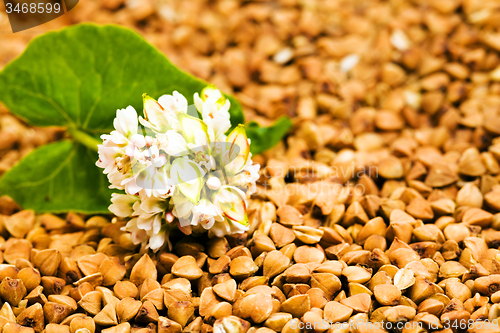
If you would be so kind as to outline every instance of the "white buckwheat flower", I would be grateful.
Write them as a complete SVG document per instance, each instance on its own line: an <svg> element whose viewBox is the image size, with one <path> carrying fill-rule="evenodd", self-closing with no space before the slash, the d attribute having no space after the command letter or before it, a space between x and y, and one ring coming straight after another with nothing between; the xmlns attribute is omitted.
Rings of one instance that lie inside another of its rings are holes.
<svg viewBox="0 0 500 333"><path fill-rule="evenodd" d="M175 229L187 235L208 231L209 236L221 236L248 231L247 197L255 192L255 183L259 177L260 166L252 163L249 143L243 126L239 125L226 136L231 126L229 113L230 103L218 90L207 86L199 96L196 92L194 99L196 108L201 115L201 119L188 114L187 99L177 92L159 97L158 102L144 93L144 117L138 117L136 111L131 107L117 111L117 116L114 121L115 130L108 135L102 135L103 144L99 146L99 159L96 164L103 169L111 184L110 188L124 190L126 194L112 194L110 211L120 218L130 218L123 230L130 232L132 241L156 252L167 245L171 249L170 235Z"/></svg>

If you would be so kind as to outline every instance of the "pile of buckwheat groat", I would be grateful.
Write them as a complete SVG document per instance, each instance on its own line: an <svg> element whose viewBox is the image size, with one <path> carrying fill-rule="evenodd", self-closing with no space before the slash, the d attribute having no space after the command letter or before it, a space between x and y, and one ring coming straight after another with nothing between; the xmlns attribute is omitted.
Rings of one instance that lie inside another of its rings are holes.
<svg viewBox="0 0 500 333"><path fill-rule="evenodd" d="M164 333L190 332L241 333L450 332L500 332L500 211L500 2L493 0L356 0L206 1L82 0L72 12L40 28L37 32L79 22L116 23L136 29L180 67L235 95L245 108L246 117L267 125L280 115L292 116L295 126L279 146L252 159L262 165L256 191L248 203L249 232L222 238L191 237L180 234L171 251L141 253L124 230L127 221L111 216L53 215L24 210L7 197L0 197L0 297L0 325L5 333ZM36 146L64 137L64 130L32 128L0 108L0 175ZM1 34L0 67L17 56L34 33ZM0 25L6 27L5 14L0 12ZM350 326L334 325L350 321Z"/></svg>

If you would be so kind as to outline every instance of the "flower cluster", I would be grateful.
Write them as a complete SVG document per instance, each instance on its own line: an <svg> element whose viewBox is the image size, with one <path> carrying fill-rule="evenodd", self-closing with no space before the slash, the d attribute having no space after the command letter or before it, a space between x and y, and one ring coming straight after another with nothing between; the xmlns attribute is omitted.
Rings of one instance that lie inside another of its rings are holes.
<svg viewBox="0 0 500 333"><path fill-rule="evenodd" d="M130 106L125 109L118 110L114 123L115 130L108 135L102 135L103 144L99 146L99 159L96 164L103 169L111 184L110 188L124 190L126 194L113 194L109 208L116 216L130 219L124 229L130 232L134 242L156 251L166 244L170 246L169 233L174 227L187 234L209 230L209 235L221 237L228 234L245 232L248 228L246 212L246 198L255 191L255 183L259 176L259 165L252 163L249 143L242 124L226 135L231 126L229 112L230 102L217 90L207 86L200 94L194 94L195 108L189 108L186 98L178 92L160 97L157 101L144 94L144 117L138 116L136 110Z"/></svg>

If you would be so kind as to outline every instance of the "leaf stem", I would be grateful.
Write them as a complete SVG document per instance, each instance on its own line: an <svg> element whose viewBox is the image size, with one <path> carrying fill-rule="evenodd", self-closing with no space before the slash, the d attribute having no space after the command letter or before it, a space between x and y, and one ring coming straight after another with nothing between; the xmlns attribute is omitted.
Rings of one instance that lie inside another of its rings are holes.
<svg viewBox="0 0 500 333"><path fill-rule="evenodd" d="M98 149L97 145L102 143L101 142L101 141L92 136L85 132L79 129L75 126L68 126L67 130L70 135L75 141L80 143L92 150L94 151L98 151Z"/></svg>

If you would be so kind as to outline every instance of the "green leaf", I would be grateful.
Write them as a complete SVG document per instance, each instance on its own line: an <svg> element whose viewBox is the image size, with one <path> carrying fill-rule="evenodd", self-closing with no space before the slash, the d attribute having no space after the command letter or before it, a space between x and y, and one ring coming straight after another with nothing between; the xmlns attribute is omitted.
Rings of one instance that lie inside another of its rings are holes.
<svg viewBox="0 0 500 333"><path fill-rule="evenodd" d="M35 126L66 126L73 139L51 144L35 150L0 178L0 195L8 194L24 208L45 212L57 212L74 211L86 213L107 212L111 193L107 179L95 165L96 138L101 134L111 132L116 111L131 105L142 114L142 94L147 93L154 98L177 91L186 97L189 104L193 104L193 94L202 90L208 84L178 69L161 53L132 30L112 25L100 26L92 24L82 24L42 35L31 42L22 55L7 65L0 74L0 100L14 114ZM247 132L253 143L252 152L257 153L276 145L290 126L290 120L282 119L269 128L262 128L254 123L249 124ZM244 121L242 107L234 97L226 96L231 102L230 116L233 128Z"/></svg>
<svg viewBox="0 0 500 333"><path fill-rule="evenodd" d="M202 90L208 84L176 68L166 57L134 31L113 25L99 26L92 24L82 24L57 31L47 33L33 40L21 56L6 66L0 74L0 99L12 112L33 125L42 126L74 124L78 129L96 133L110 132L117 109L132 105L140 114L142 110L142 94L147 93L156 99L164 94L169 94L176 90L187 98L189 104L193 104L193 94ZM234 126L245 121L241 106L233 97L229 96L231 104L231 121Z"/></svg>
<svg viewBox="0 0 500 333"><path fill-rule="evenodd" d="M133 31L117 26L99 26L92 24L84 24L45 34L33 40L21 56L8 64L0 74L0 99L11 112L35 126L66 126L73 139L87 146L74 146L70 140L37 149L4 175L0 180L0 195L6 194L11 196L24 208L30 208L39 211L62 212L71 210L88 213L106 212L110 201L109 181L94 164L98 157L92 150L97 150L95 138L112 130L116 110L131 105L142 114L142 94L147 93L155 98L176 90L187 98L189 103L193 104L193 94L202 90L208 84L178 69L161 53ZM227 96L231 102L231 120L234 125L245 122L241 106L232 96Z"/></svg>
<svg viewBox="0 0 500 333"><path fill-rule="evenodd" d="M72 211L87 213L107 213L112 191L108 189L109 183L102 170L96 167L97 154L91 151L82 145L68 140L64 140L40 147L29 154L11 169L6 172L0 180L0 193L6 194L10 196L25 209L32 209L38 212L47 212L58 213Z"/></svg>
<svg viewBox="0 0 500 333"><path fill-rule="evenodd" d="M267 127L262 127L257 123L253 121L248 123L246 126L246 134L251 140L250 150L252 154L259 154L273 147L280 142L283 137L293 125L292 121L287 116L282 116L275 121L271 126Z"/></svg>

